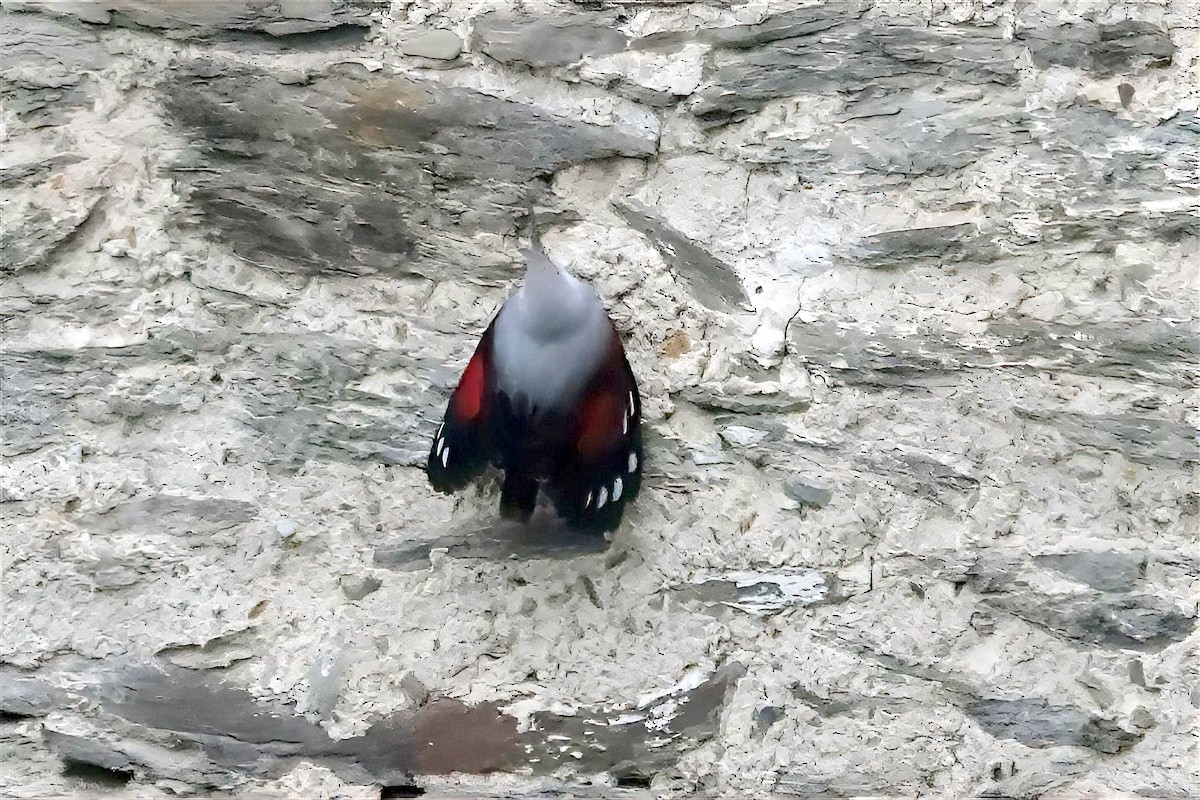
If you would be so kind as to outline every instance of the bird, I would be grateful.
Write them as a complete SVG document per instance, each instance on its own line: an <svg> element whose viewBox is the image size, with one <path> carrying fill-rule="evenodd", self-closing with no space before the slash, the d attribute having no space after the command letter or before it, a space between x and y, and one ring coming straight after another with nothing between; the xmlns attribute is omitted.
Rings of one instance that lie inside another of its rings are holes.
<svg viewBox="0 0 1200 800"><path fill-rule="evenodd" d="M627 505L639 494L643 464L640 393L617 330L593 287L554 262L543 249L530 208L530 246L522 251L527 267L523 283L506 300L487 327L448 402L430 449L426 469L430 485L446 495L460 490L480 476L490 464L503 472L499 514L506 519L527 523L536 507L539 491L546 494L559 517L571 528L594 531L615 531Z"/></svg>

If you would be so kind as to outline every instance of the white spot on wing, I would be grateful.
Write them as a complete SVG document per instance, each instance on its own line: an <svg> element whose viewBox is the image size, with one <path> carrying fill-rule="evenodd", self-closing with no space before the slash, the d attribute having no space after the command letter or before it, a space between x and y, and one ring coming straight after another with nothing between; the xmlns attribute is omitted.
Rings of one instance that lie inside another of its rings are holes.
<svg viewBox="0 0 1200 800"><path fill-rule="evenodd" d="M613 486L612 497L613 503L619 500L623 491L623 482L621 478L617 477L614 482Z"/></svg>
<svg viewBox="0 0 1200 800"><path fill-rule="evenodd" d="M629 419L627 416L623 418L623 434L628 434L628 423Z"/></svg>
<svg viewBox="0 0 1200 800"><path fill-rule="evenodd" d="M590 507L592 500L593 494L590 490L586 498L584 507L586 508Z"/></svg>
<svg viewBox="0 0 1200 800"><path fill-rule="evenodd" d="M441 459L444 469L447 465L451 450L451 447L446 447L441 456Z"/></svg>
<svg viewBox="0 0 1200 800"><path fill-rule="evenodd" d="M443 432L445 423L441 423L436 433L435 434L435 438L440 438Z"/></svg>
<svg viewBox="0 0 1200 800"><path fill-rule="evenodd" d="M630 452L628 460L628 472L631 473L635 472L638 466L638 458L636 453Z"/></svg>
<svg viewBox="0 0 1200 800"><path fill-rule="evenodd" d="M440 438L440 435L436 443L435 455L440 456L445 446L445 440Z"/></svg>
<svg viewBox="0 0 1200 800"><path fill-rule="evenodd" d="M601 487L598 496L597 501L596 508L599 509L603 507L607 501L608 495L606 487Z"/></svg>

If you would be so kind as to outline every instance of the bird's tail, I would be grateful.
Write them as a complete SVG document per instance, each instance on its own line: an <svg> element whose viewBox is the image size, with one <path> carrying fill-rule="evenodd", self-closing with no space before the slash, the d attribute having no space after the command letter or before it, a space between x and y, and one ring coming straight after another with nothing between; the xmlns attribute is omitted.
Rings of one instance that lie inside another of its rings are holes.
<svg viewBox="0 0 1200 800"><path fill-rule="evenodd" d="M535 508L538 491L538 484L537 480L521 473L513 468L506 471L501 493L500 510L503 518L524 522L529 519Z"/></svg>

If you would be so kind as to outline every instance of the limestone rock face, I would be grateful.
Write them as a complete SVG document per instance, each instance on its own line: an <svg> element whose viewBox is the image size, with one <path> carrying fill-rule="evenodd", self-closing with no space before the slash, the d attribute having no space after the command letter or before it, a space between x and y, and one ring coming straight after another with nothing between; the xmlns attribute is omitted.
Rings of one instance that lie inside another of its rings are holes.
<svg viewBox="0 0 1200 800"><path fill-rule="evenodd" d="M0 639L0 731L6 788L23 796L286 796L533 795L566 791L581 797L775 793L786 796L1189 797L1200 793L1197 752L1197 428L1200 133L1195 5L1185 0L1100 4L1079 0L729 4L298 0L225 3L19 0L3 14L2 352L3 635ZM443 406L481 332L519 277L527 205L538 208L548 252L597 287L621 332L644 395L647 459L644 490L611 541L566 530L541 511L527 528L498 522L495 476L454 498L432 493L421 468Z"/></svg>

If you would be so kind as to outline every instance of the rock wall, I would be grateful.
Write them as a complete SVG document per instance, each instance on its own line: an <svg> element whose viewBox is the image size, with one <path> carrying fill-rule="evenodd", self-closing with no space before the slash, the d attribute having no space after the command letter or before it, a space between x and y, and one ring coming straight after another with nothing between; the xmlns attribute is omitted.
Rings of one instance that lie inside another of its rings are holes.
<svg viewBox="0 0 1200 800"><path fill-rule="evenodd" d="M1196 79L1199 8L1193 0L903 0L754 3L283 0L208 2L12 0L3 14L3 300L3 775L9 796L154 797L190 792L357 797L572 791L578 796L707 793L819 796L1184 797L1197 795L1197 307L1200 140ZM544 216L547 250L597 287L622 333L645 399L648 467L643 493L611 540L571 534L543 515L527 528L497 523L495 479L454 498L432 494L420 468L437 419L477 336L520 275L520 223L530 200Z"/></svg>

